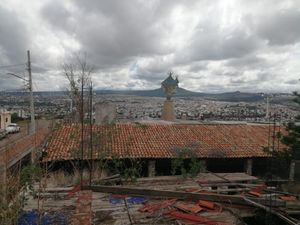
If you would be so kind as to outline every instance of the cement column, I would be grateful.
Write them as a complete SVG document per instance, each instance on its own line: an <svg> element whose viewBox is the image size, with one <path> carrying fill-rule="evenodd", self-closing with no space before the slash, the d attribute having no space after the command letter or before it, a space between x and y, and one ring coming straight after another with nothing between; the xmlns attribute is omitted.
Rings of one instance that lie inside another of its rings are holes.
<svg viewBox="0 0 300 225"><path fill-rule="evenodd" d="M148 163L148 177L154 177L155 175L155 167L156 161L154 160L149 160Z"/></svg>
<svg viewBox="0 0 300 225"><path fill-rule="evenodd" d="M166 100L164 103L162 113L162 117L160 117L164 120L169 121L175 121L176 117L175 115L174 104L172 100Z"/></svg>
<svg viewBox="0 0 300 225"><path fill-rule="evenodd" d="M290 164L289 179L290 181L294 181L295 173L295 163L296 165L295 161L292 160Z"/></svg>
<svg viewBox="0 0 300 225"><path fill-rule="evenodd" d="M202 166L202 171L199 172L206 172L207 171L207 167L206 160L200 160L200 162Z"/></svg>
<svg viewBox="0 0 300 225"><path fill-rule="evenodd" d="M245 163L246 165L245 166L246 172L248 175L252 175L252 170L253 160L251 159L246 159Z"/></svg>

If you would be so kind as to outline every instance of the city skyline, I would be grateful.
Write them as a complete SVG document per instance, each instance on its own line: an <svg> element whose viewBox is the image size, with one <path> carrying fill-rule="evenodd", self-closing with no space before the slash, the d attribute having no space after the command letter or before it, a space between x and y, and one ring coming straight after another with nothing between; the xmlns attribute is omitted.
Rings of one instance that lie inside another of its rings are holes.
<svg viewBox="0 0 300 225"><path fill-rule="evenodd" d="M170 70L179 75L179 87L198 92L285 92L290 93L299 89L300 66L298 62L300 53L300 32L297 28L300 21L300 3L296 1L217 1L146 1L123 2L111 1L36 1L3 0L0 4L0 78L0 90L13 90L22 87L22 81L5 74L9 72L25 75L26 50L31 49L34 89L40 91L64 91L67 86L67 80L63 77L62 63L67 61L73 53L87 53L87 61L95 67L93 74L94 88L99 89L122 89L151 90L159 87Z"/></svg>

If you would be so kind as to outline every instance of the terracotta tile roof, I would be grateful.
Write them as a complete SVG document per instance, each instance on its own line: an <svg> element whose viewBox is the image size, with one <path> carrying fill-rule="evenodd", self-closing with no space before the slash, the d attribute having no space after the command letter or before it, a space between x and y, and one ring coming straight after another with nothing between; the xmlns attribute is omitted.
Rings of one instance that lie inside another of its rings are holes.
<svg viewBox="0 0 300 225"><path fill-rule="evenodd" d="M177 150L185 148L191 148L201 158L219 158L223 157L232 158L265 157L269 155L262 150L268 146L268 138L271 139L270 129L269 125L227 125L223 124L211 125L187 125L181 124L171 125L153 124L149 125L133 124L118 124L114 125L93 125L93 158L107 157L116 156L124 158L128 157L141 158L173 158L177 156ZM43 161L64 160L69 160L81 158L81 128L79 124L65 124L56 130L49 141L47 149L47 155ZM89 126L84 128L84 159L91 159L89 143ZM276 148L281 148L285 147L276 140Z"/></svg>

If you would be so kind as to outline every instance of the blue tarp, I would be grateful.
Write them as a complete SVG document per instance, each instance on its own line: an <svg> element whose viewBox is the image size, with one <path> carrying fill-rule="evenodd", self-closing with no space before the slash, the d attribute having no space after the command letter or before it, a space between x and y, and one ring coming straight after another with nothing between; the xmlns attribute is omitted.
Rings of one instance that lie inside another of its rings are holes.
<svg viewBox="0 0 300 225"><path fill-rule="evenodd" d="M111 195L110 198L110 203L115 204L124 204L124 201L126 198L126 202L129 204L142 204L146 202L147 200L146 198L137 196L128 197L120 196Z"/></svg>
<svg viewBox="0 0 300 225"><path fill-rule="evenodd" d="M66 216L63 213L59 212L55 212L39 214L37 211L33 210L32 211L24 212L22 213L20 219L19 217L18 225L68 225Z"/></svg>
<svg viewBox="0 0 300 225"><path fill-rule="evenodd" d="M130 204L142 204L146 202L147 200L145 198L136 196L134 196L129 198L128 197L127 202Z"/></svg>

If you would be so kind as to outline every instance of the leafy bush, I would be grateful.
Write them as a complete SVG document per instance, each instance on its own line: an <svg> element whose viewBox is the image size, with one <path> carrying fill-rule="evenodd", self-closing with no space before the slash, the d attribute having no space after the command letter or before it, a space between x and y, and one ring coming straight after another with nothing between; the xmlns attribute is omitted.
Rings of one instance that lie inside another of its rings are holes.
<svg viewBox="0 0 300 225"><path fill-rule="evenodd" d="M177 152L177 156L176 158L172 160L172 167L171 171L172 175L174 175L179 172L184 177L195 177L201 172L205 171L205 167L204 163L200 160L198 158L195 152L192 150L188 148L183 148L185 149L179 149Z"/></svg>

